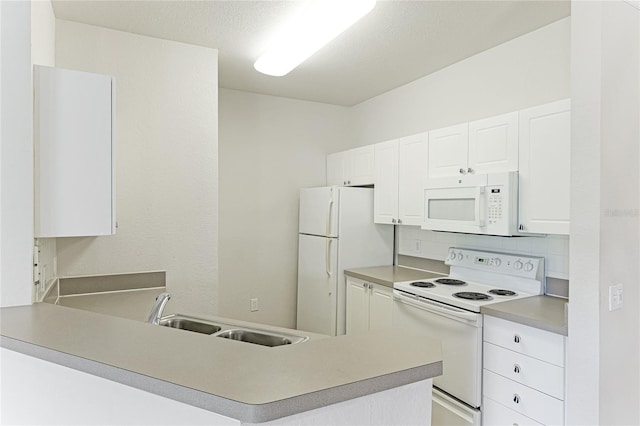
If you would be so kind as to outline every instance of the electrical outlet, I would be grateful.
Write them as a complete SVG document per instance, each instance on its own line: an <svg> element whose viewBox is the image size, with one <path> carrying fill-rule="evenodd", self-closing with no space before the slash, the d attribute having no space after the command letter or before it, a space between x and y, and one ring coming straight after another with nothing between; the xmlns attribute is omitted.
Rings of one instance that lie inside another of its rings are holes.
<svg viewBox="0 0 640 426"><path fill-rule="evenodd" d="M609 286L609 311L617 310L622 308L623 304L623 284L617 284L615 285Z"/></svg>
<svg viewBox="0 0 640 426"><path fill-rule="evenodd" d="M250 311L253 312L257 311L259 310L258 303L258 298L254 298L250 299Z"/></svg>
<svg viewBox="0 0 640 426"><path fill-rule="evenodd" d="M414 241L415 245L414 246L414 251L417 253L421 253L421 240L417 239L415 240Z"/></svg>

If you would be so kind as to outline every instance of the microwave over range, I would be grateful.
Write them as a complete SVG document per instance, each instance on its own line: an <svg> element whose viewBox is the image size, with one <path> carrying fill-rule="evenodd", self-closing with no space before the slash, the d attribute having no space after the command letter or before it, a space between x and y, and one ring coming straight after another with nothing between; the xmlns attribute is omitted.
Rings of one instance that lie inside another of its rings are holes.
<svg viewBox="0 0 640 426"><path fill-rule="evenodd" d="M424 193L424 217L422 225L422 229L430 230L502 236L509 236L518 235L518 172L508 172L434 178L427 181Z"/></svg>

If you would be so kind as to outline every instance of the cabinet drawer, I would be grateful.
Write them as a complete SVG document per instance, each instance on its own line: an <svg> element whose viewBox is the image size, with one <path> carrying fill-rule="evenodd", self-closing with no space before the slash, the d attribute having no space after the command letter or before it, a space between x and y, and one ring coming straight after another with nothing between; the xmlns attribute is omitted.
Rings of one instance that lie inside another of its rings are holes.
<svg viewBox="0 0 640 426"><path fill-rule="evenodd" d="M564 413L564 403L560 400L518 383L505 378L488 370L484 370L483 395L523 415L546 425L559 425L563 423Z"/></svg>
<svg viewBox="0 0 640 426"><path fill-rule="evenodd" d="M542 426L542 424L537 422L536 421L498 403L489 398L484 397L483 400L483 407L482 412L483 424L487 426L538 426Z"/></svg>
<svg viewBox="0 0 640 426"><path fill-rule="evenodd" d="M484 322L484 341L554 364L561 367L564 367L564 336L494 317L485 315Z"/></svg>
<svg viewBox="0 0 640 426"><path fill-rule="evenodd" d="M483 364L484 368L493 372L522 384L536 389L559 399L564 400L564 368L503 348L484 341L483 350Z"/></svg>

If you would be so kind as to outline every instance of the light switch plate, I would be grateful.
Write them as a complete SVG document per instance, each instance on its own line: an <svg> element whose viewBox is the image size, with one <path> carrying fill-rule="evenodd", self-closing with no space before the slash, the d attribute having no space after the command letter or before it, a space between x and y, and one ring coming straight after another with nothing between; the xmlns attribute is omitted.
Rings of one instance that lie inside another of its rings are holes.
<svg viewBox="0 0 640 426"><path fill-rule="evenodd" d="M617 310L622 308L623 304L623 284L617 284L615 285L609 286L609 311Z"/></svg>

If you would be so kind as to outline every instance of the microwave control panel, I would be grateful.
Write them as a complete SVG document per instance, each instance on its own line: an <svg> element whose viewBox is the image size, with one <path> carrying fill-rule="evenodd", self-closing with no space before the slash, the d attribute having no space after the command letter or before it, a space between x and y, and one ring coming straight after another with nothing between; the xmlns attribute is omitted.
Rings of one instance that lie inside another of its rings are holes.
<svg viewBox="0 0 640 426"><path fill-rule="evenodd" d="M503 207L507 208L503 205L503 201L504 189L500 186L495 187L491 187L487 188L488 193L487 202L488 211L487 218L489 225L494 224L498 222L503 219Z"/></svg>

